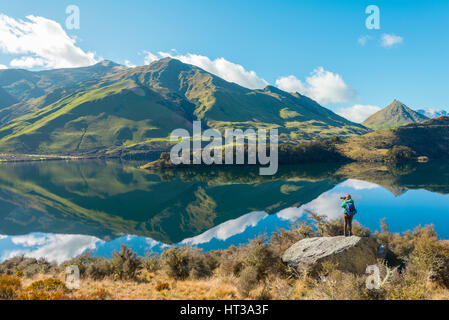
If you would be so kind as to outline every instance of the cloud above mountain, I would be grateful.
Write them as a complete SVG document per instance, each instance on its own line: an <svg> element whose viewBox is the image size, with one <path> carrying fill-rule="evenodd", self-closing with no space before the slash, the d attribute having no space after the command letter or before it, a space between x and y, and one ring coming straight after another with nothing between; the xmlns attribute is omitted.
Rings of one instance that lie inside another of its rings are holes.
<svg viewBox="0 0 449 320"><path fill-rule="evenodd" d="M313 99L322 104L326 105L332 103L343 103L355 99L355 92L344 81L340 75L326 70L322 67L318 67L305 79L305 83L299 79L292 75L281 77L276 80L276 85L282 90L290 92L298 92Z"/></svg>
<svg viewBox="0 0 449 320"><path fill-rule="evenodd" d="M433 118L444 115L449 115L449 112L443 109L433 108L423 108L425 109L421 109L417 110L417 112L426 116L429 118Z"/></svg>
<svg viewBox="0 0 449 320"><path fill-rule="evenodd" d="M336 110L336 113L341 116L349 120L357 123L361 123L365 120L370 116L375 113L382 109L378 106L370 105L365 105L357 104L350 107L344 108L340 108Z"/></svg>
<svg viewBox="0 0 449 320"><path fill-rule="evenodd" d="M94 64L98 61L93 52L85 52L76 45L76 40L69 37L60 24L53 20L38 16L30 15L26 17L26 21L12 18L4 14L0 14L0 51L7 54L18 55L10 61L10 66L18 68L31 68L35 67L50 68L80 67Z"/></svg>
<svg viewBox="0 0 449 320"><path fill-rule="evenodd" d="M168 57L177 59L184 63L194 65L222 78L227 81L236 83L250 89L261 89L267 86L268 82L257 76L256 71L248 71L241 65L229 61L223 58L210 59L209 57L197 54L187 53L189 54L182 55L174 53L164 52L158 52L157 55L145 50L145 56L144 61L146 65L158 59Z"/></svg>

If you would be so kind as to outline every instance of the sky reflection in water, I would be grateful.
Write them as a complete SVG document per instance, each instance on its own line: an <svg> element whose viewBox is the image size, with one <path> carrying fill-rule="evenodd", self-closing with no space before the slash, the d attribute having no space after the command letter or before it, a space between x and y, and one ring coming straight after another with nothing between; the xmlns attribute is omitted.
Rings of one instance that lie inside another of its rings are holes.
<svg viewBox="0 0 449 320"><path fill-rule="evenodd" d="M292 222L306 217L306 209L321 213L326 213L331 218L336 218L342 215L340 196L348 193L352 195L357 205L358 213L355 217L361 224L373 230L378 230L380 219L385 217L392 231L399 232L414 228L418 225L434 224L440 238L449 239L449 195L420 189L416 190L409 190L397 197L390 191L374 183L353 179L348 179L309 202L298 207L290 207L269 215L264 211L256 211L247 213L237 218L226 221L198 235L185 239L173 245L191 245L207 250L227 248L231 245L243 244L261 234L269 235L279 228L287 228ZM0 260L4 260L17 255L24 254L31 257L45 257L52 261L61 262L89 250L96 256L110 257L113 250L118 250L121 244L125 244L142 256L148 251L159 252L170 246L147 237L125 235L109 241L103 240L94 236L82 235L40 233L31 233L27 235L9 236L0 236Z"/></svg>

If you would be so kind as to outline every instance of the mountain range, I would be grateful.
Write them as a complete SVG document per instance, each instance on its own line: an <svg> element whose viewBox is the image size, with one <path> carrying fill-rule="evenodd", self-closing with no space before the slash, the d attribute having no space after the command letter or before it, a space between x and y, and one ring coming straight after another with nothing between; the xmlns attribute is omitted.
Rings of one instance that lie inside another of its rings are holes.
<svg viewBox="0 0 449 320"><path fill-rule="evenodd" d="M259 90L251 90L224 80L200 68L167 57L145 66L126 68L106 60L91 67L33 72L22 70L0 70L0 85L7 94L20 102L0 109L0 152L9 153L91 155L120 155L124 153L167 149L170 143L168 139L171 131L178 128L191 129L193 120L201 120L204 128L214 128L221 131L227 128L278 128L280 141L286 143L294 143L336 136L349 136L367 133L370 129L350 121L323 107L313 100L298 93L288 93L272 86Z"/></svg>
<svg viewBox="0 0 449 320"><path fill-rule="evenodd" d="M411 123L421 122L429 119L428 117L411 109L404 104L398 100L394 100L391 104L375 113L366 119L362 124L365 126L374 130L393 128L396 127Z"/></svg>
<svg viewBox="0 0 449 320"><path fill-rule="evenodd" d="M0 110L4 108L14 104L18 102L17 101L14 97L13 98L10 94L0 87Z"/></svg>
<svg viewBox="0 0 449 320"><path fill-rule="evenodd" d="M125 67L110 61L105 60L92 66L77 68L68 68L48 70L38 71L31 71L20 69L4 69L0 70L0 86L19 101L23 101L42 96L60 87L70 87L85 81L99 79L109 74L123 69Z"/></svg>

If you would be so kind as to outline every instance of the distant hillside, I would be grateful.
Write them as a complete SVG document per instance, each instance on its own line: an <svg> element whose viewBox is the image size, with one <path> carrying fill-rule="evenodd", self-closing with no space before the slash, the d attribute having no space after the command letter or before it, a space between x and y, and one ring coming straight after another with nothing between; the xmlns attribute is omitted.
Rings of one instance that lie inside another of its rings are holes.
<svg viewBox="0 0 449 320"><path fill-rule="evenodd" d="M280 164L287 164L336 162L403 162L420 160L449 159L449 116L442 116L424 122L405 125L397 128L380 130L359 136L354 136L344 139L337 137L325 140L314 141L295 145L279 144L278 160ZM157 169L182 167L171 164L169 153L162 153L160 159L147 163L141 167L145 169ZM191 165L184 165L190 168Z"/></svg>
<svg viewBox="0 0 449 320"><path fill-rule="evenodd" d="M449 116L440 116L440 117L422 122L409 124L392 129L379 130L362 136L348 138L342 143L336 145L336 148L339 153L352 160L373 161L380 161L387 160L391 161L412 159L421 156L425 156L431 159L444 158L449 158Z"/></svg>
<svg viewBox="0 0 449 320"><path fill-rule="evenodd" d="M390 105L372 115L361 124L374 130L392 128L411 123L420 122L424 121L429 119L429 118L409 108L401 102L395 99Z"/></svg>
<svg viewBox="0 0 449 320"><path fill-rule="evenodd" d="M117 154L167 148L169 144L168 138L171 131L177 128L191 129L192 121L202 120L204 128L211 127L222 131L227 128L278 128L281 142L292 143L336 136L349 136L370 132L364 126L350 122L308 98L298 94L291 94L270 86L262 90L250 90L233 83L228 82L201 69L167 57L146 66L118 70L99 79L89 80L71 87L58 88L41 97L23 102L0 113L0 120L7 124L0 129L0 151L7 153L27 153L84 155Z"/></svg>
<svg viewBox="0 0 449 320"><path fill-rule="evenodd" d="M13 104L17 102L17 100L6 92L3 88L0 87L0 110Z"/></svg>
<svg viewBox="0 0 449 320"><path fill-rule="evenodd" d="M71 68L48 70L34 72L21 69L8 69L0 70L0 86L4 88L11 96L20 101L24 101L32 98L36 98L42 96L59 87L69 87L81 82L95 79L99 79L109 74L118 71L124 67L110 61L102 61L92 66L76 68Z"/></svg>

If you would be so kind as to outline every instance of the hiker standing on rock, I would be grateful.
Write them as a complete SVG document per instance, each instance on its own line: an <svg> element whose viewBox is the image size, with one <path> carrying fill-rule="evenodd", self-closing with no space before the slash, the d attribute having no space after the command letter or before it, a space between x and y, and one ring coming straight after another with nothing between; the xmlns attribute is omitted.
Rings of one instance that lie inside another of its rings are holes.
<svg viewBox="0 0 449 320"><path fill-rule="evenodd" d="M348 235L352 237L352 223L353 217L357 212L356 208L355 207L354 202L351 197L349 194L344 197L340 198L344 200L341 206L344 210L344 235L347 236L347 231L349 231Z"/></svg>

